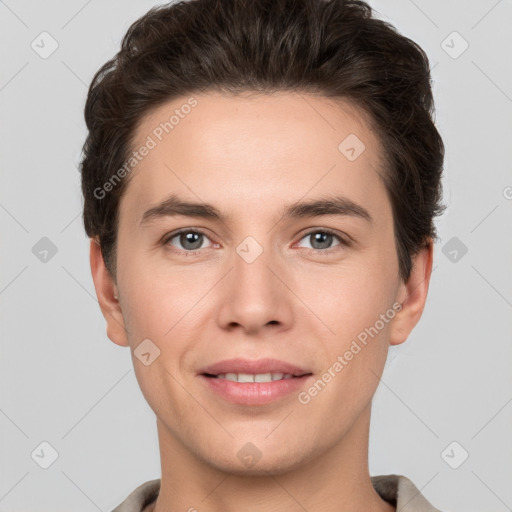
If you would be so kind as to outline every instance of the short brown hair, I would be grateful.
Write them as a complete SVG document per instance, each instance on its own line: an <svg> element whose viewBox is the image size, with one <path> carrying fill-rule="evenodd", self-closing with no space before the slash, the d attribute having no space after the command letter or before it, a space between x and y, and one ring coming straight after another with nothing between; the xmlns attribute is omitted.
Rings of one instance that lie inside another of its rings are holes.
<svg viewBox="0 0 512 512"><path fill-rule="evenodd" d="M120 51L100 68L92 80L85 107L85 117L88 133L83 149L80 167L84 200L83 220L87 235L98 239L107 269L116 279L116 242L119 202L129 179L124 179L107 194L99 198L96 191L111 179L129 158L136 129L144 115L154 108L172 99L197 92L219 91L230 94L248 91L271 93L275 91L307 92L348 101L367 112L385 152L383 177L392 208L400 276L407 282L411 272L412 258L430 238L437 239L433 218L445 211L441 201L441 178L445 147L433 121L434 110L428 57L417 44L398 33L392 25L373 17L372 8L363 1L351 0L189 0L156 7L132 24L123 39Z"/></svg>

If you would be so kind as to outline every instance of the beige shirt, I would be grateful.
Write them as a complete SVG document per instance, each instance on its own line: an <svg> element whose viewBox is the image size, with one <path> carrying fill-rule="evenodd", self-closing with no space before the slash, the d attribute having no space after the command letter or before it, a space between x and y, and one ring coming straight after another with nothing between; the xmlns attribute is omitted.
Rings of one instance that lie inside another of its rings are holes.
<svg viewBox="0 0 512 512"><path fill-rule="evenodd" d="M371 481L377 493L384 499L396 507L397 512L441 512L440 510L431 505L411 481L406 476L391 474L387 475L372 476ZM143 512L144 508L155 501L158 495L160 488L160 478L146 482L138 487L119 505L111 512Z"/></svg>

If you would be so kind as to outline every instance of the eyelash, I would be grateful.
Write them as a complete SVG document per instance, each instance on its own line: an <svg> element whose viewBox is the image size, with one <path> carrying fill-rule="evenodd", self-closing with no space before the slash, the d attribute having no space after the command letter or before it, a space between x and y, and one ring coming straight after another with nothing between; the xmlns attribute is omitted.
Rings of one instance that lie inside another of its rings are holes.
<svg viewBox="0 0 512 512"><path fill-rule="evenodd" d="M327 249L323 249L305 248L307 252L312 252L316 255L329 255L343 247L349 247L353 244L347 237L343 237L337 232L328 228L317 229L319 228L308 231L300 238L299 242L305 238L312 235L312 234L319 233L329 234L338 239L339 245ZM167 235L163 239L161 244L165 246L169 244L170 240L183 233L191 233L200 234L209 239L208 235L200 229L184 228ZM199 256L202 250L203 249L199 249L191 251L185 251L174 248L171 249L178 254L182 254L188 257L191 256Z"/></svg>

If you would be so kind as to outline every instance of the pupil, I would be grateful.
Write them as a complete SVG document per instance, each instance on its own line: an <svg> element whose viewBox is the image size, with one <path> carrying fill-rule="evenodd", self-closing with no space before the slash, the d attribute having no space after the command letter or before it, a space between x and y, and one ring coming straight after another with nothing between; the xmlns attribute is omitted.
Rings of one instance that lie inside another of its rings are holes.
<svg viewBox="0 0 512 512"><path fill-rule="evenodd" d="M182 233L180 242L184 248L193 250L201 247L201 242L202 242L201 238L199 238L203 236L199 233L185 233L187 234L183 234ZM192 244L192 247L191 247L186 244ZM199 243L198 245L198 241L199 239Z"/></svg>
<svg viewBox="0 0 512 512"><path fill-rule="evenodd" d="M321 247L314 247L314 244L313 247L316 248L328 248L332 239L332 235L328 233L324 233L321 232L313 234L315 243L318 242L320 243Z"/></svg>

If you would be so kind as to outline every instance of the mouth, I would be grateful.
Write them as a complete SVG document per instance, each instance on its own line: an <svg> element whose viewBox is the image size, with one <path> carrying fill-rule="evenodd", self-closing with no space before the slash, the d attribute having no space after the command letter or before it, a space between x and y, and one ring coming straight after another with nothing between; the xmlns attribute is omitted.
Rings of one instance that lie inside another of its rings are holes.
<svg viewBox="0 0 512 512"><path fill-rule="evenodd" d="M240 382L271 382L275 380L287 379L299 377L310 374L309 370L284 361L270 358L265 358L257 360L252 360L240 358L234 358L217 362L199 370L198 374L211 378L225 379Z"/></svg>
<svg viewBox="0 0 512 512"><path fill-rule="evenodd" d="M286 374L279 372L262 374L231 373L219 374L202 373L198 376L205 385L208 390L224 400L236 405L248 407L265 406L284 399L295 393L299 393L307 384L312 377L312 372L300 375Z"/></svg>
<svg viewBox="0 0 512 512"><path fill-rule="evenodd" d="M221 373L217 374L203 373L202 375L209 378L216 379L226 380L239 383L268 383L281 380L296 379L311 375L313 373L307 373L296 375L289 373L276 372L274 373L260 373L256 374L244 373Z"/></svg>
<svg viewBox="0 0 512 512"><path fill-rule="evenodd" d="M198 376L209 391L226 401L237 405L250 406L264 406L284 399L304 388L312 378L313 373L308 370L287 362L269 358L257 360L250 360L238 358L219 362L202 369L198 372Z"/></svg>

